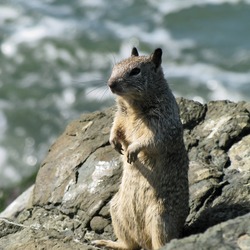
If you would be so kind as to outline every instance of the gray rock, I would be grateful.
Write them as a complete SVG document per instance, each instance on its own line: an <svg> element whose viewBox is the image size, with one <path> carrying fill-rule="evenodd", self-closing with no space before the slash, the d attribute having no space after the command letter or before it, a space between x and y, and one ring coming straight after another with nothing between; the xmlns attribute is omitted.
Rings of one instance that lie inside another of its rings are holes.
<svg viewBox="0 0 250 250"><path fill-rule="evenodd" d="M94 216L90 222L90 225L91 229L97 233L102 233L104 232L104 228L110 223L109 220L106 219L100 216L95 216L95 218Z"/></svg>
<svg viewBox="0 0 250 250"><path fill-rule="evenodd" d="M34 185L33 185L24 192L7 207L4 211L0 213L0 217L14 218L25 209L27 209L30 205L30 200L33 194Z"/></svg>
<svg viewBox="0 0 250 250"><path fill-rule="evenodd" d="M168 244L161 250L178 250L176 249L187 250L195 249L204 250L218 249L223 250L233 250L237 249L246 250L250 249L250 227L249 223L250 219L250 214L233 219L210 228L203 234L197 234L186 238L175 240L177 239L173 240Z"/></svg>
<svg viewBox="0 0 250 250"><path fill-rule="evenodd" d="M11 204L4 216L9 218L0 219L0 230L5 233L0 234L0 249L96 249L90 244L91 240L100 238L115 239L112 228L109 210L109 201L117 190L122 172L122 167L119 155L109 144L108 140L114 112L114 107L104 111L85 115L69 124L65 131L52 146L38 173L33 191L28 193L22 207ZM167 244L166 249L212 249L216 245L216 249L250 249L249 237L250 215L250 124L250 103L243 102L235 103L224 101L210 102L204 105L183 98L178 100L182 122L184 127L184 137L190 160L189 180L190 184L190 213L187 219L182 239L174 240Z"/></svg>

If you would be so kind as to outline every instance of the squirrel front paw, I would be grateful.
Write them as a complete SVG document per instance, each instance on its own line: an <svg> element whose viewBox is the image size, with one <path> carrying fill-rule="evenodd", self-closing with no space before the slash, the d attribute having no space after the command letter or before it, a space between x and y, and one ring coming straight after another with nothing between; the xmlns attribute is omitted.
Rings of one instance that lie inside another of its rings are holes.
<svg viewBox="0 0 250 250"><path fill-rule="evenodd" d="M139 154L140 148L139 149L138 145L132 144L128 146L126 154L127 160L128 163L131 164L137 160L138 152Z"/></svg>
<svg viewBox="0 0 250 250"><path fill-rule="evenodd" d="M110 139L110 143L113 148L119 153L123 155L123 153L122 150L123 152L122 144L119 142L120 141L115 138L111 138L113 139Z"/></svg>

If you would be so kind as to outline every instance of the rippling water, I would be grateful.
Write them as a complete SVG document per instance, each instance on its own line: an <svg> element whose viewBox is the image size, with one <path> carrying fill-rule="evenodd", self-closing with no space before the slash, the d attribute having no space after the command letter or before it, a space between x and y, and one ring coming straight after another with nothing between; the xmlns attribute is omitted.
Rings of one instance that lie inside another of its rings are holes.
<svg viewBox="0 0 250 250"><path fill-rule="evenodd" d="M163 67L171 87L177 96L182 96L204 102L217 99L246 100L250 101L250 34L249 30L250 20L250 1L224 0L157 0L136 0L108 0L76 0L72 1L62 0L2 0L0 4L0 188L17 183L37 170L50 145L64 129L67 123L82 113L105 108L113 103L113 98L105 84L114 63L128 56L132 46L137 46L142 54L150 54L157 46L164 50Z"/></svg>

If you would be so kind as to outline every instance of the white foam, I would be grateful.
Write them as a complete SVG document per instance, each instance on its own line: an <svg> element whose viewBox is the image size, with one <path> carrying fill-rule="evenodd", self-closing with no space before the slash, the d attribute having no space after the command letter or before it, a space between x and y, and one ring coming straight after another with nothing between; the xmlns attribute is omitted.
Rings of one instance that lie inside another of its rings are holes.
<svg viewBox="0 0 250 250"><path fill-rule="evenodd" d="M38 161L37 157L34 156L34 155L30 155L26 157L25 158L24 160L28 166L32 166L32 167L36 165Z"/></svg>
<svg viewBox="0 0 250 250"><path fill-rule="evenodd" d="M63 102L64 102L68 105L73 105L71 104L75 103L76 97L76 93L75 89L71 88L68 88L64 90L62 94L62 96Z"/></svg>
<svg viewBox="0 0 250 250"><path fill-rule="evenodd" d="M13 8L9 6L0 5L0 23L3 22L8 21L6 20L16 19L19 15L19 14L18 10Z"/></svg>
<svg viewBox="0 0 250 250"><path fill-rule="evenodd" d="M3 149L5 148L0 147L0 171L2 172L6 164L7 158L7 150Z"/></svg>
<svg viewBox="0 0 250 250"><path fill-rule="evenodd" d="M11 184L19 182L21 179L21 177L17 170L12 166L5 165L3 169L2 168L1 179L3 183L3 184L0 185L11 185Z"/></svg>
<svg viewBox="0 0 250 250"><path fill-rule="evenodd" d="M212 100L224 100L228 99L235 102L243 100L242 99L242 95L236 91L233 92L232 89L230 89L228 88L218 81L214 80L212 80L207 82L208 86L211 86L210 82L213 82L217 84L212 84L212 90L210 94L209 95L209 99Z"/></svg>
<svg viewBox="0 0 250 250"><path fill-rule="evenodd" d="M97 53L95 52L88 55L88 62L93 69L106 69L108 64L110 64L110 57L109 59L108 54L104 53Z"/></svg>
<svg viewBox="0 0 250 250"><path fill-rule="evenodd" d="M192 96L194 97L190 98L191 99L194 101L199 102L203 104L205 103L204 97L203 99L201 96Z"/></svg>
<svg viewBox="0 0 250 250"><path fill-rule="evenodd" d="M222 82L227 82L232 87L237 86L237 84L243 85L245 84L249 84L250 78L250 73L247 73L233 72L220 69L212 65L203 63L195 63L191 65L190 64L174 65L174 64L166 66L167 70L167 73L168 77L183 77L190 78L196 81L209 82L210 80L214 80Z"/></svg>
<svg viewBox="0 0 250 250"><path fill-rule="evenodd" d="M62 15L67 15L72 14L72 10L71 9L68 5L64 4L52 4L56 1L54 0L47 0L43 1L39 0L34 0L30 1L24 0L16 0L15 2L19 4L22 8L36 10L37 12L55 13Z"/></svg>
<svg viewBox="0 0 250 250"><path fill-rule="evenodd" d="M45 55L48 60L48 61L52 61L57 59L58 57L58 48L52 43L48 43L48 41L45 45L44 43L44 49Z"/></svg>
<svg viewBox="0 0 250 250"><path fill-rule="evenodd" d="M15 54L16 54L17 49L15 45L13 43L9 42L5 42L3 43L2 43L0 48L1 48L2 53L7 56L11 56L10 57L14 55Z"/></svg>
<svg viewBox="0 0 250 250"><path fill-rule="evenodd" d="M92 100L99 96L97 93L103 93L106 85L106 81L100 71L93 71L91 72L85 72L78 75L77 80L73 80L71 79L70 83L71 83L73 88L77 89L81 89L85 90L85 92L86 96L83 97L88 99L92 99ZM73 81L73 85L72 83Z"/></svg>
<svg viewBox="0 0 250 250"><path fill-rule="evenodd" d="M17 46L21 43L32 43L37 42L42 39L48 37L59 37L63 35L67 32L68 33L73 32L72 23L68 20L63 21L63 20L50 17L44 17L38 24L34 22L28 18L24 17L20 17L19 23L18 27L15 32L4 41L1 46L1 49L4 54L8 56L14 56L17 50ZM65 51L61 51L60 56L64 58L69 59L69 55L65 55Z"/></svg>
<svg viewBox="0 0 250 250"><path fill-rule="evenodd" d="M7 127L8 123L7 125L7 121L6 117L2 111L0 109L0 139L2 139L6 131Z"/></svg>
<svg viewBox="0 0 250 250"><path fill-rule="evenodd" d="M78 1L83 4L82 5L85 7L94 7L98 8L105 7L107 3L105 1L101 0L93 0L89 1L82 0Z"/></svg>
<svg viewBox="0 0 250 250"><path fill-rule="evenodd" d="M189 84L196 86L199 84L204 84L211 91L210 98L214 100L217 99L221 100L222 99L229 99L233 101L237 101L242 100L243 96L239 91L239 86L249 85L250 81L250 73L233 72L220 69L212 65L207 64L203 63L197 63L193 64L186 64L178 65L174 64L166 66L166 74L167 78L184 78L189 79ZM244 97L245 99L248 97ZM227 87L230 86L230 88Z"/></svg>
<svg viewBox="0 0 250 250"><path fill-rule="evenodd" d="M179 0L172 1L160 0L157 1L153 0L147 0L147 1L152 7L156 8L159 12L165 15L172 13L178 12L182 10L190 8L196 6L202 6L210 4L215 5L219 5L227 3L230 4L237 4L243 2L250 4L250 0L203 0L185 0L187 1Z"/></svg>
<svg viewBox="0 0 250 250"><path fill-rule="evenodd" d="M111 21L107 21L106 24L107 28L117 36L120 40L125 41L121 45L120 52L124 52L123 48L124 44L127 44L126 47L127 48L126 53L126 58L128 54L127 51L129 47L131 51L131 40L135 42L138 46L138 41L150 44L153 47L161 46L163 48L167 50L170 55L175 58L180 56L183 49L192 48L196 45L191 39L186 39L178 40L174 39L170 33L166 29L162 28L158 28L151 31L144 30L144 27L140 27L136 25L125 25ZM120 53L120 57L124 57L123 53Z"/></svg>

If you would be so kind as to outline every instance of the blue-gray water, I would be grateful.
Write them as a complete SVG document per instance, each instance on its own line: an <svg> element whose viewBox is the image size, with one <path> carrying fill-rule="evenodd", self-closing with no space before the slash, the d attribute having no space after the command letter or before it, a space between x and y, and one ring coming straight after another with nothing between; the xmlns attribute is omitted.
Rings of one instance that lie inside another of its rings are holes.
<svg viewBox="0 0 250 250"><path fill-rule="evenodd" d="M220 99L241 100L250 100L250 1L224 0L149 0L145 1L139 0L70 0L1 0L0 5L0 188L15 184L36 171L51 144L64 129L66 124L83 113L105 108L113 103L113 98L105 84L113 64L119 60L128 56L132 46L137 46L142 54L151 53L157 46L164 50L163 65L166 76L175 95L193 99L203 102Z"/></svg>

